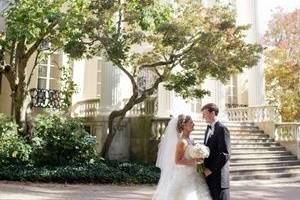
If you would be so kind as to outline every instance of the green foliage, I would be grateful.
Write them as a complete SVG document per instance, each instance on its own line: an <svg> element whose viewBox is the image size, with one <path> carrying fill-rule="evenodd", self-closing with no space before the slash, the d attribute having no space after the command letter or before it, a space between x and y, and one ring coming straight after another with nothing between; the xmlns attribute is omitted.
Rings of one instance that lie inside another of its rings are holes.
<svg viewBox="0 0 300 200"><path fill-rule="evenodd" d="M103 54L118 67L123 70L130 79L133 86L137 85L139 74L142 70L148 69L154 72L152 87L156 87L156 80L161 82L165 81L167 89L174 91L185 98L192 97L202 97L210 93L201 89L200 85L209 76L213 77L222 81L228 80L232 74L242 72L244 68L250 67L256 64L260 56L262 49L260 45L254 44L249 44L245 42L245 32L250 26L237 26L235 12L228 6L217 5L213 7L204 7L201 3L193 1L180 1L174 6L155 0L140 1L134 0L129 0L122 3L116 1L109 7L105 10L102 3L94 3L93 8L95 12L93 20L88 23L90 30L85 37L94 42L86 51L87 54L96 53ZM151 93L145 89L145 97ZM105 17L98 17L102 14L106 14ZM146 49L141 51L141 45ZM177 66L181 70L176 70ZM101 27L97 26L101 23Z"/></svg>
<svg viewBox="0 0 300 200"><path fill-rule="evenodd" d="M25 44L27 46L43 41L51 42L51 44L57 47L62 47L66 40L67 40L75 35L81 34L81 30L78 29L81 23L86 19L85 12L87 8L87 0L41 0L18 0L11 7L4 15L6 18L6 24L5 41L9 46L9 42L15 41L18 42L26 39Z"/></svg>
<svg viewBox="0 0 300 200"><path fill-rule="evenodd" d="M7 165L15 163L16 164L26 162L30 161L29 160L29 156L31 152L31 147L26 142L23 137L19 135L17 131L17 125L10 118L5 115L1 113L0 114L0 165Z"/></svg>
<svg viewBox="0 0 300 200"><path fill-rule="evenodd" d="M266 83L267 99L270 104L277 105L283 121L300 121L300 60L299 56L300 50L299 40L300 32L299 20L297 21L300 14L300 10L298 9L290 13L284 13L280 10L274 14L273 18L270 23L269 29L265 35L265 44L270 47L264 52L266 67L265 75Z"/></svg>
<svg viewBox="0 0 300 200"><path fill-rule="evenodd" d="M52 166L46 166L40 167L17 165L4 166L0 172L0 180L23 181L53 182L68 183L100 183L145 184L154 184L158 182L160 174L160 170L151 164L140 163L124 162L110 162L101 160L97 160L93 163L83 164L77 165L56 167Z"/></svg>
<svg viewBox="0 0 300 200"><path fill-rule="evenodd" d="M77 91L77 86L74 82L72 78L72 70L70 64L69 64L65 66L61 66L60 69L60 91L62 95L62 99L61 106L63 109L67 109L71 106L72 102L72 98L73 94Z"/></svg>
<svg viewBox="0 0 300 200"><path fill-rule="evenodd" d="M61 113L55 112L51 112L43 115L38 115L35 120L34 136L32 140L33 144L33 159L36 164L61 165L65 165L73 163L83 163L90 162L91 159L94 159L96 154L95 149L95 145L96 141L95 138L85 131L82 123L77 119L72 118Z"/></svg>
<svg viewBox="0 0 300 200"><path fill-rule="evenodd" d="M85 33L83 26L89 17L89 0L19 0L13 2L10 7L0 14L5 17L4 31L0 32L0 73L3 73L6 77L12 90L12 97L14 118L18 125L21 126L21 108L25 99L30 79L28 75L29 68L33 67L32 61L36 61L33 66L38 66L40 52L45 50L45 44L51 44L47 52L53 52L59 50L65 49L67 44L72 44L74 40L78 41ZM82 40L82 47L77 49L77 57L81 56L80 52L85 50Z"/></svg>

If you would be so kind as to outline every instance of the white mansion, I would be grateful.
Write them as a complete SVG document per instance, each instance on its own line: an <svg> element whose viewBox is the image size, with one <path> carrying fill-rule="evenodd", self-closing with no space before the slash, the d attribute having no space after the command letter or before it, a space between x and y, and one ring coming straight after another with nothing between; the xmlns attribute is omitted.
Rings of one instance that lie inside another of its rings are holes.
<svg viewBox="0 0 300 200"><path fill-rule="evenodd" d="M195 119L200 118L200 110L201 106L209 102L214 102L219 106L221 120L257 122L262 122L258 126L271 136L280 140L282 131L288 130L289 134L287 138L292 144L292 151L300 157L300 137L299 124L287 124L279 123L269 126L263 123L276 115L270 107L265 105L264 76L264 67L262 59L256 66L246 70L242 73L231 77L230 82L223 84L217 80L208 77L202 87L210 91L211 95L201 99L185 101L179 97L172 91L168 91L160 84L157 95L155 118L163 118L180 113L191 114ZM100 149L107 132L107 116L111 111L122 107L131 94L130 82L124 74L110 63L98 57L87 60L78 60L73 63L73 79L78 87L78 91L73 97L73 115L84 117L93 117L93 121L87 122L90 127L93 134L97 136L99 143L98 149ZM33 97L35 107L46 107L53 95L57 95L60 89L59 80L60 75L59 66L68 63L68 57L60 53L50 55L33 71L33 75L29 86L33 91L37 91ZM252 25L247 34L246 42L258 43L260 40L258 32L257 13L257 0L219 0L220 2L232 4L235 8L237 16L237 21L239 25L250 24ZM0 74L0 113L11 114L11 92L8 82L5 77ZM145 104L136 106L134 110L128 113L134 115L140 112L145 112ZM212 6L217 0L202 0L206 6ZM120 144L125 141L126 133L117 138ZM6 0L0 0L0 11L6 6ZM0 30L4 29L4 20L0 18ZM29 66L26 72L27 76L31 73L32 67ZM177 0L163 0L170 2L174 2ZM116 150L122 153L123 149ZM132 139L131 144L135 145ZM233 107L237 107L230 110Z"/></svg>

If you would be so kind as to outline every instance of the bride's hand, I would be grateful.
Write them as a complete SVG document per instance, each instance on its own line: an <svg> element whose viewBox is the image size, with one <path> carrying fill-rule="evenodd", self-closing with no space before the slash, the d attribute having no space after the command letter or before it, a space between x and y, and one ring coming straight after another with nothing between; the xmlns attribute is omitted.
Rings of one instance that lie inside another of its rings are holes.
<svg viewBox="0 0 300 200"><path fill-rule="evenodd" d="M204 160L203 158L196 158L195 160L194 158L195 164L202 164Z"/></svg>

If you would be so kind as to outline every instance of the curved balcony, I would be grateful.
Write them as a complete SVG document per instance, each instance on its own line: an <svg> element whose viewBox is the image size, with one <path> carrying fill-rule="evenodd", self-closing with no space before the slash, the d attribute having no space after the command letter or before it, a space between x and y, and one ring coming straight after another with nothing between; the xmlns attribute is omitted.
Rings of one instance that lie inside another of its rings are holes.
<svg viewBox="0 0 300 200"><path fill-rule="evenodd" d="M31 99L31 104L33 107L46 108L53 108L58 109L61 107L62 103L62 94L59 90L45 89L31 88L29 91Z"/></svg>

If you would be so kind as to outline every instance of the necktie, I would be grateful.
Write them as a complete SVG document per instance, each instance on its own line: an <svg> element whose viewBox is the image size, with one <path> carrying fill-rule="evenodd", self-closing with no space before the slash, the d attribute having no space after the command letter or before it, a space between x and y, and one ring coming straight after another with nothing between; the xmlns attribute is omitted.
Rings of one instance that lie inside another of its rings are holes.
<svg viewBox="0 0 300 200"><path fill-rule="evenodd" d="M207 142L210 137L212 133L212 129L211 125L209 125L207 126L208 130L206 139L205 144L207 144Z"/></svg>

